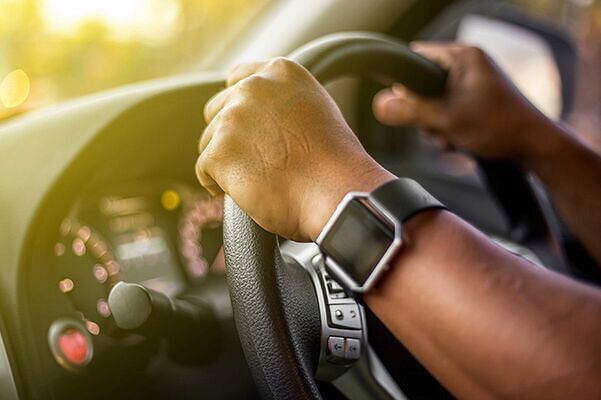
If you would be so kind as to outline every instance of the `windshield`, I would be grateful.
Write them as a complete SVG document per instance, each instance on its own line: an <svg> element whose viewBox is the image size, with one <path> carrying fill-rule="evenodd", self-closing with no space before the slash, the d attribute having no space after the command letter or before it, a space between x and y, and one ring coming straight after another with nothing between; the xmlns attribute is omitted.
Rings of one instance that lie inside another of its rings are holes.
<svg viewBox="0 0 601 400"><path fill-rule="evenodd" d="M132 82L203 69L211 59L228 45L261 11L270 0L4 0L0 0L0 121L40 106Z"/></svg>

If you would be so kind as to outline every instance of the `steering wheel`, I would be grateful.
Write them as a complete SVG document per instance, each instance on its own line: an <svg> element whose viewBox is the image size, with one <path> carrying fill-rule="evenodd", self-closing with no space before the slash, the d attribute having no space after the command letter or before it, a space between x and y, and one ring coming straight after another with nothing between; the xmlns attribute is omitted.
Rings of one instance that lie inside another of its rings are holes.
<svg viewBox="0 0 601 400"><path fill-rule="evenodd" d="M226 271L236 324L248 365L262 398L321 399L315 376L320 352L321 321L317 294L307 270L282 259L277 237L261 228L226 195L223 224ZM444 95L447 74L440 66L413 52L404 44L388 37L369 33L352 32L325 36L310 43L291 53L290 58L302 64L322 83L344 75L357 75L385 82L399 82L423 96L435 97ZM527 179L518 168L503 162L484 162L477 160L491 192L499 202L506 215L516 240L523 242L548 242L551 232Z"/></svg>

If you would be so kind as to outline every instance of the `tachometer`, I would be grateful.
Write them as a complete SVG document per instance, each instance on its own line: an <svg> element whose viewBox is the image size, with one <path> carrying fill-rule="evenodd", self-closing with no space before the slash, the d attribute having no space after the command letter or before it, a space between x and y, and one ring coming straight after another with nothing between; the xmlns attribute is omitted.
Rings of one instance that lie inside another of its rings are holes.
<svg viewBox="0 0 601 400"><path fill-rule="evenodd" d="M188 273L195 278L204 276L210 270L223 270L222 235L223 199L211 197L204 193L197 193L185 202L179 224L180 246L180 252L186 265Z"/></svg>

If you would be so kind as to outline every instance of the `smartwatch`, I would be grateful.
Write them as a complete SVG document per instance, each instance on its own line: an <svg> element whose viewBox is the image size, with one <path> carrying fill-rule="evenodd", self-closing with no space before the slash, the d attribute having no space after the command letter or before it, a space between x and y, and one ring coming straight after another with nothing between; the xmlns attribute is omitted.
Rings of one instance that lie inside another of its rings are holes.
<svg viewBox="0 0 601 400"><path fill-rule="evenodd" d="M326 224L316 241L324 257L326 268L331 276L352 293L364 293L370 290L402 247L403 242L402 225L407 219L420 212L431 209L442 209L446 208L415 181L405 178L401 178L386 183L370 193L351 192L346 195Z"/></svg>

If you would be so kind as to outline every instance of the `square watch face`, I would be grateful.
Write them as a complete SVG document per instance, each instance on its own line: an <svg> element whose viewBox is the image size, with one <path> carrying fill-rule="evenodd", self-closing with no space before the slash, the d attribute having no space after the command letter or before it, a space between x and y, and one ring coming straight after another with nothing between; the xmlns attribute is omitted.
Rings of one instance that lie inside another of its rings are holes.
<svg viewBox="0 0 601 400"><path fill-rule="evenodd" d="M394 239L394 228L384 218L380 218L359 199L354 199L347 204L331 227L321 244L322 250L350 275L359 286L363 285L391 245Z"/></svg>

